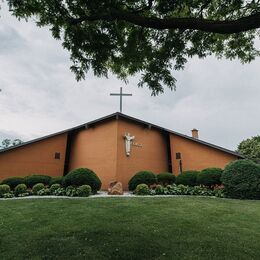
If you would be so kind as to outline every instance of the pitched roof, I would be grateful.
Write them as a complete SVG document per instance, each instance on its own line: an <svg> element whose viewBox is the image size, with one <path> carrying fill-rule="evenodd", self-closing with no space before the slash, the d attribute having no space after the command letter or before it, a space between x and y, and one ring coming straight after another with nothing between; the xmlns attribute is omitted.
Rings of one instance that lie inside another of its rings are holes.
<svg viewBox="0 0 260 260"><path fill-rule="evenodd" d="M33 143L52 137L62 134L67 133L72 133L81 129L85 129L95 125L98 124L102 123L109 120L115 119L119 119L119 118L134 122L139 124L146 125L152 128L159 130L163 132L170 133L184 138L193 141L210 147L221 151L227 153L231 154L238 157L239 158L244 158L243 156L238 153L219 146L188 136L168 129L162 127L142 120L126 115L122 113L117 112L107 116L94 120L84 124L58 132L39 138L29 141L25 142L21 144L0 150L0 154L1 153L11 150Z"/></svg>

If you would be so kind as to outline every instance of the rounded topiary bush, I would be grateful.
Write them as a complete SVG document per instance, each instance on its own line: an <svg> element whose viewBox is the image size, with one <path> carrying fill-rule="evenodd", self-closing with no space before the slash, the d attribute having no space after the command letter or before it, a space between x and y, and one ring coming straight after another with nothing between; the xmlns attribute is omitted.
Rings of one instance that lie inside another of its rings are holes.
<svg viewBox="0 0 260 260"><path fill-rule="evenodd" d="M1 184L5 184L9 185L12 190L14 190L17 185L20 184L24 183L24 178L20 177L9 177L11 178L4 179Z"/></svg>
<svg viewBox="0 0 260 260"><path fill-rule="evenodd" d="M57 177L52 177L50 183L49 184L50 186L54 184L58 184L62 185L63 181L63 177L61 176Z"/></svg>
<svg viewBox="0 0 260 260"><path fill-rule="evenodd" d="M79 187L78 188L78 193L80 197L88 197L91 193L91 187L88 185L83 185Z"/></svg>
<svg viewBox="0 0 260 260"><path fill-rule="evenodd" d="M228 197L246 199L260 199L260 166L252 161L248 160L238 160L233 162L232 162L226 166L222 174L221 180L224 186L225 193Z"/></svg>
<svg viewBox="0 0 260 260"><path fill-rule="evenodd" d="M66 187L72 185L72 186L76 186L89 185L91 188L93 193L96 193L101 187L101 182L97 175L91 170L86 168L80 168L73 170L66 175L63 179L63 185Z"/></svg>
<svg viewBox="0 0 260 260"><path fill-rule="evenodd" d="M135 190L135 194L140 195L148 195L150 194L150 190L147 184L138 184Z"/></svg>
<svg viewBox="0 0 260 260"><path fill-rule="evenodd" d="M52 178L50 176L44 175L29 175L31 176L27 176L24 178L25 184L28 186L26 187L32 188L35 184L42 183L45 185L49 185Z"/></svg>
<svg viewBox="0 0 260 260"><path fill-rule="evenodd" d="M158 183L159 183L164 186L170 185L174 183L176 179L175 175L171 174L173 173L166 172L164 173L159 173L157 176Z"/></svg>
<svg viewBox="0 0 260 260"><path fill-rule="evenodd" d="M24 184L18 184L15 188L14 192L16 196L20 196L19 195L27 193L27 186Z"/></svg>
<svg viewBox="0 0 260 260"><path fill-rule="evenodd" d="M37 195L39 191L45 188L45 185L42 183L39 183L35 184L32 188L32 190L33 194Z"/></svg>
<svg viewBox="0 0 260 260"><path fill-rule="evenodd" d="M157 183L157 179L154 173L153 173L149 171L142 171L137 173L129 180L128 187L130 191L134 191L136 189L137 185L141 184L145 184L150 185L155 184Z"/></svg>
<svg viewBox="0 0 260 260"><path fill-rule="evenodd" d="M220 168L209 168L202 170L199 174L198 172L197 180L197 184L202 185L204 185L210 187L221 184L221 177L223 170Z"/></svg>
<svg viewBox="0 0 260 260"><path fill-rule="evenodd" d="M195 186L197 183L197 176L199 173L199 171L185 171L183 172L176 177L176 184L179 184L191 186Z"/></svg>
<svg viewBox="0 0 260 260"><path fill-rule="evenodd" d="M3 196L3 195L11 192L11 190L10 186L6 184L2 184L1 186L0 184L0 197Z"/></svg>

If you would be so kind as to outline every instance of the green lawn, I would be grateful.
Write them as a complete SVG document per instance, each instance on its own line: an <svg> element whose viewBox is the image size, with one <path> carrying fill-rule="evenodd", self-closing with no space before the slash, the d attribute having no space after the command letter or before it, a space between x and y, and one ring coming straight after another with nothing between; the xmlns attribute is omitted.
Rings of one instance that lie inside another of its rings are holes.
<svg viewBox="0 0 260 260"><path fill-rule="evenodd" d="M145 198L139 198L55 199L41 199L11 200L0 201L0 259L150 259L260 259L260 201L246 201L197 197Z"/></svg>

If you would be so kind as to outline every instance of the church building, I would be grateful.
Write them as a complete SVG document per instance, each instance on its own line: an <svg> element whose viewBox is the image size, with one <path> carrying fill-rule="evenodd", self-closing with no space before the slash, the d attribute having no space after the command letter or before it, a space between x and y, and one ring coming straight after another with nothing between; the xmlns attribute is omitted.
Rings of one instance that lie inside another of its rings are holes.
<svg viewBox="0 0 260 260"><path fill-rule="evenodd" d="M129 179L137 172L143 170L148 170L155 173L166 172L172 172L177 176L181 171L190 170L200 170L209 167L218 167L223 168L231 161L239 159L243 157L237 153L221 147L200 140L198 136L198 130L193 129L191 136L184 135L144 121L117 112L113 114L64 131L56 133L11 147L0 151L0 180L10 177L25 176L33 174L42 174L52 176L62 176L74 169L84 167L91 169L98 175L102 182L102 189L107 189L111 181L121 181L124 189L127 190Z"/></svg>

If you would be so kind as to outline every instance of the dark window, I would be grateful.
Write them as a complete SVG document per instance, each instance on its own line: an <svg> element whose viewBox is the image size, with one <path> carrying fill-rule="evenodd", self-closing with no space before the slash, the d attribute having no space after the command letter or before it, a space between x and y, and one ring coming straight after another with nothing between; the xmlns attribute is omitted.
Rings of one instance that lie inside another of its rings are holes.
<svg viewBox="0 0 260 260"><path fill-rule="evenodd" d="M181 159L181 153L177 152L179 153L176 153L176 159Z"/></svg>
<svg viewBox="0 0 260 260"><path fill-rule="evenodd" d="M55 154L55 159L60 159L60 154L61 153L57 152Z"/></svg>

